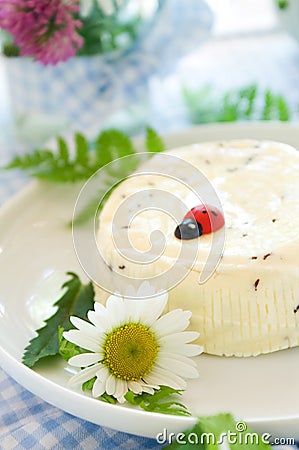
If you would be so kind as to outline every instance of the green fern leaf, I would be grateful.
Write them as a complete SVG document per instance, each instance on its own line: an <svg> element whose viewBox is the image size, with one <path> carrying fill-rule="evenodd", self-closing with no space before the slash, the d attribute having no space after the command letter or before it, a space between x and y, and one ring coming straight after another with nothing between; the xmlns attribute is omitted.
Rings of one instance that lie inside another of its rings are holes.
<svg viewBox="0 0 299 450"><path fill-rule="evenodd" d="M62 137L58 137L57 139L58 151L58 156L59 160L61 163L61 165L67 165L69 162L69 154L68 147L66 142Z"/></svg>
<svg viewBox="0 0 299 450"><path fill-rule="evenodd" d="M89 150L89 144L85 136L80 133L76 133L75 136L76 159L77 163L83 166L88 165L89 159L89 154L88 156Z"/></svg>
<svg viewBox="0 0 299 450"><path fill-rule="evenodd" d="M149 153L157 153L165 151L165 145L163 141L156 131L150 127L147 127L146 132L146 147Z"/></svg>
<svg viewBox="0 0 299 450"><path fill-rule="evenodd" d="M102 132L96 140L95 145L95 149L98 163L97 168L103 167L110 162L116 159L133 154L136 152L132 143L130 139L123 133L117 130L113 129L111 130L107 130Z"/></svg>

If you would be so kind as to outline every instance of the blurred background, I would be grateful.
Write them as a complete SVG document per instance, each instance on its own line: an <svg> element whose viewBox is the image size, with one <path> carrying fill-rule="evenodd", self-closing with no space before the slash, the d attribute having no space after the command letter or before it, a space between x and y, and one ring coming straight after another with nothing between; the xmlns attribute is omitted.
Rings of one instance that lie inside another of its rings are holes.
<svg viewBox="0 0 299 450"><path fill-rule="evenodd" d="M38 145L56 134L79 130L92 138L101 128L118 127L132 134L140 134L146 125L150 125L160 132L178 131L194 124L247 120L297 120L299 100L299 44L296 39L296 22L299 18L298 1L272 0L215 0L197 1L155 0L147 12L145 26L140 38L119 58L110 58L111 52L105 52L105 63L92 61L99 71L95 76L97 81L82 79L83 68L73 67L79 58L71 58L54 66L43 66L37 62L30 64L45 72L32 73L29 65L15 66L13 60L24 60L28 58L12 58L2 55L0 61L0 156L5 158L11 147L20 149ZM62 82L53 92L45 71L53 78L53 67L61 73L63 65L70 68L72 88ZM53 102L49 105L38 106L38 88ZM70 89L71 101L65 100L63 96ZM63 111L64 106L69 103L70 114ZM97 94L97 105L94 110L92 103ZM81 103L75 104L79 98Z"/></svg>

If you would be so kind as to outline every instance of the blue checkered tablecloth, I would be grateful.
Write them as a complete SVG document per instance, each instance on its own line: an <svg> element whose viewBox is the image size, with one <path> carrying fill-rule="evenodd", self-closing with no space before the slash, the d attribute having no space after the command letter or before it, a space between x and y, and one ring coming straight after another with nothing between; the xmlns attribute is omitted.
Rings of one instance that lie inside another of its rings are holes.
<svg viewBox="0 0 299 450"><path fill-rule="evenodd" d="M121 449L157 449L161 447L153 440L130 435L99 426L77 418L58 409L45 402L20 386L2 370L0 370L0 448L4 450L17 450L21 449L40 450L61 450L68 449L72 450Z"/></svg>

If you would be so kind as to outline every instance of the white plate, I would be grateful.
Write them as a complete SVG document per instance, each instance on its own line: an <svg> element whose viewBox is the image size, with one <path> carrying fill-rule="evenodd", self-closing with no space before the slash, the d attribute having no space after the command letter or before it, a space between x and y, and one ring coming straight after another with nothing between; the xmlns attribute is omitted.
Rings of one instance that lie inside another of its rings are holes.
<svg viewBox="0 0 299 450"><path fill-rule="evenodd" d="M69 375L64 369L65 363L57 359L51 364L40 364L36 371L27 368L21 362L23 351L34 331L51 312L51 305L60 293L60 284L67 278L65 273L70 270L82 275L72 244L71 231L67 224L71 217L77 189L55 185L41 184L33 182L0 210L0 361L3 368L23 386L48 402L74 415L103 426L143 436L154 437L165 428L170 432L177 432L188 428L195 422L195 418L162 415L104 403L83 394L72 391L66 386ZM228 411L245 420L259 433L269 432L274 437L288 437L299 438L299 348L268 355L245 359L202 356L197 359L201 378L190 383L182 399L194 415L204 415ZM299 128L291 125L275 124L240 124L199 127L165 138L168 146L176 146L202 140L237 138L275 139L299 146Z"/></svg>

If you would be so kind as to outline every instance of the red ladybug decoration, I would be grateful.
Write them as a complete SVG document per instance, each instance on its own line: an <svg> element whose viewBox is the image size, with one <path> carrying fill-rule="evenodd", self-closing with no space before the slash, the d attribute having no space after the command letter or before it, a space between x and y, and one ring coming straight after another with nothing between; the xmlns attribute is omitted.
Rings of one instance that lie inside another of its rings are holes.
<svg viewBox="0 0 299 450"><path fill-rule="evenodd" d="M193 208L185 215L181 224L177 226L174 234L176 238L183 240L188 240L196 238L204 234L208 234L214 232L218 230L224 226L224 218L221 212L218 208L212 206L201 204Z"/></svg>

